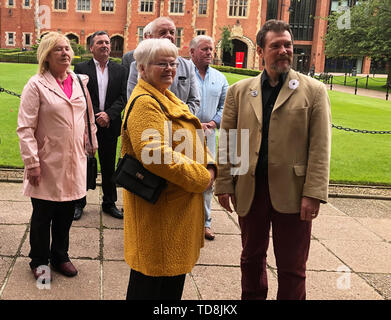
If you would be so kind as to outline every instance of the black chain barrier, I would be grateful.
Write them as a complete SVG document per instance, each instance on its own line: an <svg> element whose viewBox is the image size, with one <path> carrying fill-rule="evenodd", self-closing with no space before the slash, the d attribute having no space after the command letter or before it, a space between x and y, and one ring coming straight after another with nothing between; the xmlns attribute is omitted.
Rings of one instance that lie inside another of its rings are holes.
<svg viewBox="0 0 391 320"><path fill-rule="evenodd" d="M368 134L366 133L373 134L391 134L391 131L383 131L367 130L363 130L350 128L346 128L341 126L339 126L332 124L332 128L334 128L339 130L343 130L349 132L359 133Z"/></svg>
<svg viewBox="0 0 391 320"><path fill-rule="evenodd" d="M4 88L0 87L0 93L3 92L4 92L11 95L21 98L21 95L17 93L11 91Z"/></svg>
<svg viewBox="0 0 391 320"><path fill-rule="evenodd" d="M334 128L340 130L345 130L343 131L358 133L362 133L367 134L365 133L374 134L391 134L391 131L382 131L368 130L364 130L348 128L343 127L332 124L332 128ZM6 89L0 87L0 93L3 92L20 98L21 96L21 95Z"/></svg>

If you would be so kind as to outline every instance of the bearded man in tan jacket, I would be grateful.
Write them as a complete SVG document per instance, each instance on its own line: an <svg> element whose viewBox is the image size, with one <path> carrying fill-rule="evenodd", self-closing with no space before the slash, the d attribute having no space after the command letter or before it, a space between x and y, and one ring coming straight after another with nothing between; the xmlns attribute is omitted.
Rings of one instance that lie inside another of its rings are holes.
<svg viewBox="0 0 391 320"><path fill-rule="evenodd" d="M265 69L259 76L238 82L229 88L226 97L221 125L218 154L218 175L215 186L215 192L221 205L227 210L232 212L230 200L239 217L243 249L241 256L242 286L242 299L266 299L268 289L266 271L266 253L268 248L270 228L272 226L273 244L278 273L278 288L277 299L306 299L305 275L310 243L312 220L318 215L320 204L327 202L331 140L331 117L330 104L325 86L318 81L290 69L293 59L293 36L289 25L283 21L268 20L257 35L257 52L263 60Z"/></svg>

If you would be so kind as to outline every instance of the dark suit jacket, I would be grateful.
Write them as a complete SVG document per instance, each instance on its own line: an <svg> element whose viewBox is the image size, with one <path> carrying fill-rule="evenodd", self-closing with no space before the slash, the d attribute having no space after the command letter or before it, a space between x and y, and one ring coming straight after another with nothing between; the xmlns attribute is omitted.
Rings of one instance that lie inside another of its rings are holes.
<svg viewBox="0 0 391 320"><path fill-rule="evenodd" d="M119 136L121 131L121 113L125 106L127 101L126 92L127 79L126 76L127 73L124 67L114 62L110 61L109 60L108 67L109 78L104 110L110 118L110 126L108 129L117 136ZM99 96L97 80L96 67L93 59L89 60L75 65L74 73L85 74L89 76L89 81L87 87L89 91L94 109L95 114L99 112Z"/></svg>

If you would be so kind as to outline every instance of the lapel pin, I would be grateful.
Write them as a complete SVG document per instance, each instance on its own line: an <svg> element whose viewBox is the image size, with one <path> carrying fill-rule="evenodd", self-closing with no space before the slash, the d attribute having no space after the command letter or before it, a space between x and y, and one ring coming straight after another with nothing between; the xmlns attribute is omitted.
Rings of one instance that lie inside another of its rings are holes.
<svg viewBox="0 0 391 320"><path fill-rule="evenodd" d="M293 79L289 81L289 88L293 90L295 90L299 85L299 80Z"/></svg>
<svg viewBox="0 0 391 320"><path fill-rule="evenodd" d="M257 90L253 90L255 91L251 91L251 95L254 97L256 97L258 94Z"/></svg>

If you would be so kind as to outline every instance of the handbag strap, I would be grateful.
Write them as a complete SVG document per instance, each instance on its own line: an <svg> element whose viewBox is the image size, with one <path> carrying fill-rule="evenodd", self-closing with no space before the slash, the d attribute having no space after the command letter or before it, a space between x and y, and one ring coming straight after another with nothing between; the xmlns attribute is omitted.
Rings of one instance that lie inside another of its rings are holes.
<svg viewBox="0 0 391 320"><path fill-rule="evenodd" d="M125 118L123 124L123 129L125 132L127 128L127 124L128 118L133 107L135 102L139 97L144 96L146 95L151 97L156 100L159 104L159 105L163 112L164 113L166 114L164 106L161 103L157 98L152 95L148 94L141 94L137 96L132 100L132 101L129 107Z"/></svg>
<svg viewBox="0 0 391 320"><path fill-rule="evenodd" d="M164 106L161 103L157 98L149 94L140 94L134 98L129 106L126 116L123 122L123 127L122 125L123 130L122 135L124 135L127 128L127 121L134 104L139 97L144 96L146 95L151 97L156 100L164 113L166 114ZM121 144L121 154L122 152L123 144Z"/></svg>
<svg viewBox="0 0 391 320"><path fill-rule="evenodd" d="M87 107L86 111L87 115L88 128L88 132L90 144L92 147L92 137L90 125L90 120L88 106L88 102L86 94L84 88L84 86L79 75L77 73L76 75L78 79L82 90L85 98Z"/></svg>

